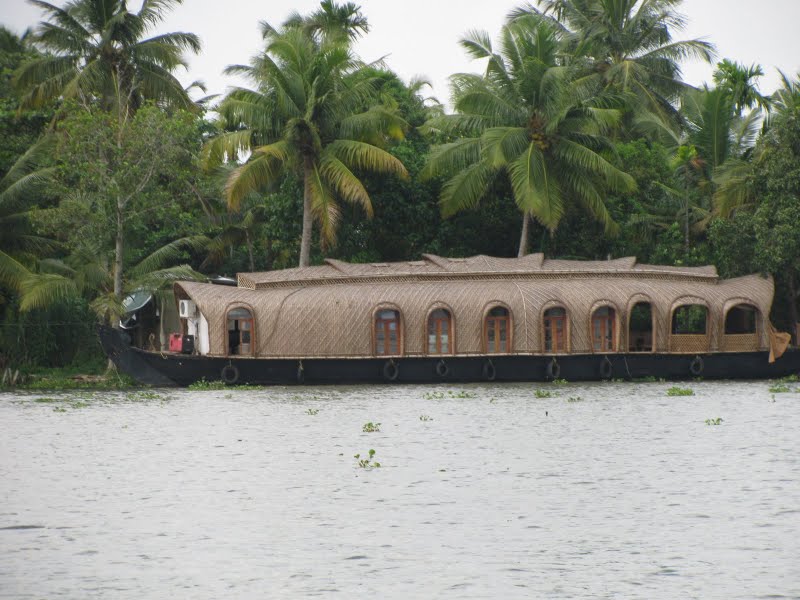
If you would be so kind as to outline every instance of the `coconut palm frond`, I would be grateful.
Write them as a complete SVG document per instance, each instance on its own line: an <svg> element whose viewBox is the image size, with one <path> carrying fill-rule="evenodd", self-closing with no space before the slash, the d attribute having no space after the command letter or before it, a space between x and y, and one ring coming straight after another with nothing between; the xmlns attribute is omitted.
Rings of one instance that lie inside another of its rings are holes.
<svg viewBox="0 0 800 600"><path fill-rule="evenodd" d="M450 216L462 210L475 207L484 196L494 174L491 168L481 161L462 170L451 178L444 184L440 197L440 203L444 217Z"/></svg>
<svg viewBox="0 0 800 600"><path fill-rule="evenodd" d="M376 106L363 113L347 117L340 122L340 138L345 139L367 141L373 145L380 146L384 145L383 135L393 140L402 140L409 127L408 123L394 111L381 106Z"/></svg>
<svg viewBox="0 0 800 600"><path fill-rule="evenodd" d="M204 251L210 241L208 237L200 235L180 238L166 244L143 259L136 265L128 270L129 277L136 279L157 271L162 268L167 263L185 259L185 253L196 253Z"/></svg>
<svg viewBox="0 0 800 600"><path fill-rule="evenodd" d="M351 169L394 175L404 179L408 177L408 173L401 161L386 151L368 143L351 140L338 140L328 145L329 151Z"/></svg>
<svg viewBox="0 0 800 600"><path fill-rule="evenodd" d="M22 283L32 274L27 268L13 257L0 250L0 283L18 291L21 289Z"/></svg>
<svg viewBox="0 0 800 600"><path fill-rule="evenodd" d="M78 291L73 280L65 276L49 273L43 274L32 274L22 280L19 288L20 294L20 311L25 312L36 309L43 308L79 295Z"/></svg>
<svg viewBox="0 0 800 600"><path fill-rule="evenodd" d="M272 155L264 152L255 153L248 162L233 170L227 181L224 192L229 209L237 211L243 198L252 192L274 184L278 182L282 174L283 163Z"/></svg>
<svg viewBox="0 0 800 600"><path fill-rule="evenodd" d="M433 147L427 161L420 174L423 181L440 175L451 176L456 173L479 161L481 157L482 142L480 138L463 138L454 142Z"/></svg>
<svg viewBox="0 0 800 600"><path fill-rule="evenodd" d="M208 280L206 276L196 271L188 265L178 265L172 267L160 269L143 274L131 280L128 285L129 291L140 290L147 290L152 292L169 286L176 281L195 281L204 282Z"/></svg>
<svg viewBox="0 0 800 600"><path fill-rule="evenodd" d="M368 217L373 217L373 208L368 194L362 183L347 166L335 157L327 154L320 160L319 173L329 188L335 192L337 196L352 204L360 206L364 210Z"/></svg>

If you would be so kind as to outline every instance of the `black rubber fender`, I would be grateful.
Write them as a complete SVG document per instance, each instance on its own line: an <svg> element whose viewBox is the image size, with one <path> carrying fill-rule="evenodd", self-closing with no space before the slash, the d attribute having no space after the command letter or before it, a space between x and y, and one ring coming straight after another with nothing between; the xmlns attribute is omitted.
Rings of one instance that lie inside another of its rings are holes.
<svg viewBox="0 0 800 600"><path fill-rule="evenodd" d="M489 359L483 364L482 371L483 379L487 381L494 381L496 378L496 369L491 359Z"/></svg>
<svg viewBox="0 0 800 600"><path fill-rule="evenodd" d="M399 365L393 360L389 360L384 364L383 369L383 375L386 380L391 382L396 381L399 375Z"/></svg>
<svg viewBox="0 0 800 600"><path fill-rule="evenodd" d="M697 354L692 361L689 368L691 374L696 377L701 375L704 370L704 361L702 357Z"/></svg>
<svg viewBox="0 0 800 600"><path fill-rule="evenodd" d="M560 378L560 366L555 357L553 357L550 362L547 363L546 368L546 372L547 378L552 380Z"/></svg>
<svg viewBox="0 0 800 600"><path fill-rule="evenodd" d="M238 382L239 378L239 371L237 367L231 364L228 364L223 367L220 374L220 377L223 382L228 385L232 385Z"/></svg>
<svg viewBox="0 0 800 600"><path fill-rule="evenodd" d="M440 359L435 368L436 372L439 377L445 377L449 374L450 370L447 364L444 359Z"/></svg>
<svg viewBox="0 0 800 600"><path fill-rule="evenodd" d="M600 375L602 379L607 380L612 378L613 372L613 366L608 356L605 356L601 362L600 367Z"/></svg>

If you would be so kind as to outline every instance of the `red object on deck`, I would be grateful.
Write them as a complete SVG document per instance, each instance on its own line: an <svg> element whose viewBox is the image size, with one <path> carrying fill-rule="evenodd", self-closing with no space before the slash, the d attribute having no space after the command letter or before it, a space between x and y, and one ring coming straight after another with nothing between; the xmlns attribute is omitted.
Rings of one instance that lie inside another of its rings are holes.
<svg viewBox="0 0 800 600"><path fill-rule="evenodd" d="M180 353L182 350L182 337L183 337L181 333L170 333L169 340L169 352L175 352Z"/></svg>

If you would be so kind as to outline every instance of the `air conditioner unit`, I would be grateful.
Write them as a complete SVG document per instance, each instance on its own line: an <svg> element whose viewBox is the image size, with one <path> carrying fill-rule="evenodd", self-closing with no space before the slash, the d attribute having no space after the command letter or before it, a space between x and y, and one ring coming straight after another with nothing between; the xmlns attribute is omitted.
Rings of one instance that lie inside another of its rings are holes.
<svg viewBox="0 0 800 600"><path fill-rule="evenodd" d="M180 318L193 318L196 313L196 307L195 303L191 300L179 300L179 314Z"/></svg>

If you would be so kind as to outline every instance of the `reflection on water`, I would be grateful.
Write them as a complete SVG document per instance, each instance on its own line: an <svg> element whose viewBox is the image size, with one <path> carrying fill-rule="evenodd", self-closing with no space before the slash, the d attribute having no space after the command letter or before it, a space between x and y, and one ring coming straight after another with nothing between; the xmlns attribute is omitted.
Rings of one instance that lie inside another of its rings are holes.
<svg viewBox="0 0 800 600"><path fill-rule="evenodd" d="M259 390L41 395L0 395L0 598L302 598L314 596L405 598L788 598L800 595L800 392L770 394L767 383L697 383L694 396L667 397L667 383L636 384L275 388ZM359 468L371 448L381 468ZM379 424L379 432L363 432L367 422ZM553 392L553 397L537 397L537 388ZM704 422L721 417L719 426Z"/></svg>

